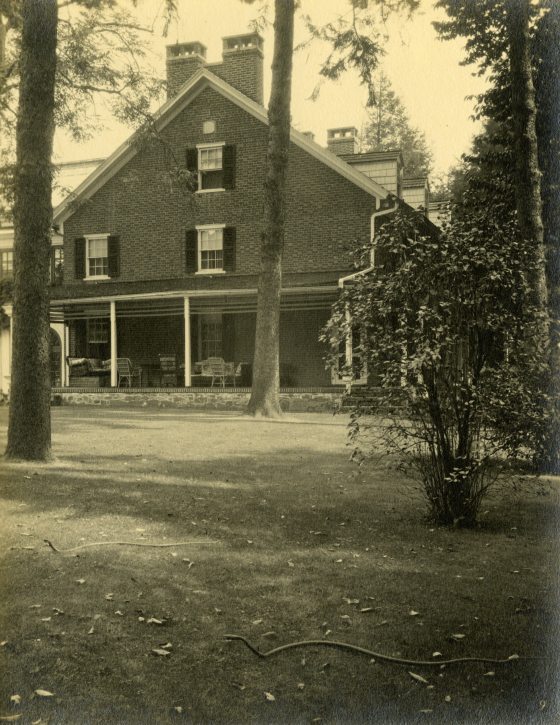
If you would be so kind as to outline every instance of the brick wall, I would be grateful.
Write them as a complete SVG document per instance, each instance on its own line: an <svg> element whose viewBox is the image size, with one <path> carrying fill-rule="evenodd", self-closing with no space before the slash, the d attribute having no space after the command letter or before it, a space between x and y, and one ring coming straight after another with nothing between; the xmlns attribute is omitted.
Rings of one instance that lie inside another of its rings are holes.
<svg viewBox="0 0 560 725"><path fill-rule="evenodd" d="M263 202L263 188L268 127L210 88L205 88L192 103L163 130L161 139L149 143L127 164L73 214L64 224L65 264L65 285L76 283L74 276L74 238L92 233L112 233L120 236L120 282L185 278L185 229L200 224L222 223L237 227L236 274L257 274L259 267L259 249ZM345 271L351 267L350 250L355 239L365 240L370 234L370 216L374 206L372 197L298 147L291 145L288 175L288 201L284 269L285 273L336 270ZM172 178L175 165L184 168L185 148L212 141L236 144L237 150L236 189L227 191L194 195L186 193ZM95 295L102 294L103 282L78 282L79 286L85 286ZM205 120L215 120L216 133L204 135L201 126ZM113 284L112 293L118 293Z"/></svg>

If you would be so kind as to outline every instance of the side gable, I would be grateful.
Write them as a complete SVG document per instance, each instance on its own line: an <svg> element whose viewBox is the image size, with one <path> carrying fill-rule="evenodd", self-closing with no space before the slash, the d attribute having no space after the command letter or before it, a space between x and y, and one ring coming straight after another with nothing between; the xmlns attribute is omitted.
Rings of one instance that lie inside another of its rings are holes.
<svg viewBox="0 0 560 725"><path fill-rule="evenodd" d="M216 76L205 68L200 68L185 85L179 94L165 103L155 115L155 128L160 132L198 96L208 86L263 123L268 124L267 114L263 107L253 101ZM54 210L54 222L58 224L63 223L73 212L75 203L90 197L130 161L138 152L138 134L134 134L120 146L70 195ZM379 184L353 168L333 154L323 148L303 134L291 128L291 142L378 200L386 198L389 192Z"/></svg>

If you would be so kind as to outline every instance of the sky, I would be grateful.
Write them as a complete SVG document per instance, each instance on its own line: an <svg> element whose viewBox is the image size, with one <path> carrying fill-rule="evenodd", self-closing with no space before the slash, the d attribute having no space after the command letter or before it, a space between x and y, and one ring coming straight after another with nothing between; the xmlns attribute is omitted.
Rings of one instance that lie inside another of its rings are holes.
<svg viewBox="0 0 560 725"><path fill-rule="evenodd" d="M473 69L459 65L463 55L462 41L440 41L431 22L445 16L432 8L433 0L422 0L421 7L410 20L392 16L384 29L387 36L386 53L382 60L383 70L406 107L412 123L424 132L434 155L434 176L444 175L468 149L473 135L481 127L470 119L475 102L466 98L484 89L484 80L473 75ZM259 2L248 4L235 0L178 0L178 17L170 26L167 38L162 37L161 0L140 0L136 11L140 22L154 27L154 34L149 38L151 66L160 77L165 76L165 48L167 44L198 40L207 46L207 61L221 61L222 37L251 31L251 23L259 13ZM313 101L310 97L319 79L319 66L329 50L323 43L314 42L295 54L292 95L292 126L301 131L313 131L318 144L326 145L326 129L344 126L363 127L367 119L366 90L351 71L336 82L326 81L322 83L318 99ZM106 114L99 119L100 132L86 143L76 144L59 132L55 140L55 157L57 161L74 160L108 156L129 134L131 130L117 124ZM348 11L348 0L301 0L302 9L317 23L327 22ZM264 31L265 100L269 94L274 31L271 26ZM307 38L302 24L296 21L296 45Z"/></svg>

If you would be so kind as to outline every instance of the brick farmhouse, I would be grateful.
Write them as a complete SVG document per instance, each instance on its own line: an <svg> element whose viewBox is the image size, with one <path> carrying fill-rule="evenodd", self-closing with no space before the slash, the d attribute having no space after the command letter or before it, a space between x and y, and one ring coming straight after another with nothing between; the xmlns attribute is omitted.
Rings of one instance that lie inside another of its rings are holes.
<svg viewBox="0 0 560 725"><path fill-rule="evenodd" d="M200 362L214 356L234 364L236 387L250 385L253 350L268 125L263 100L263 56L261 36L254 34L224 38L223 62L207 63L205 46L197 42L167 46L168 101L157 112L151 133L136 133L103 162L54 210L51 301L53 386L65 389L71 386L114 388L122 384L117 360L128 358L140 371L133 385L153 389L162 386L162 354L178 361L171 387L192 388L210 383L201 373ZM358 153L355 128L329 129L326 149L315 142L310 134L291 131L280 335L281 387L289 389L329 389L346 383L338 371L325 368L326 350L319 337L341 286L354 270L352 252L356 242L372 239L377 221L395 209L395 197L415 207L429 208L427 179L404 179L399 151ZM0 342L0 391L8 393L10 330L5 324ZM0 260L4 276L11 272L10 233L0 228ZM357 353L349 340L343 355L348 361ZM68 365L74 358L82 361L79 371Z"/></svg>

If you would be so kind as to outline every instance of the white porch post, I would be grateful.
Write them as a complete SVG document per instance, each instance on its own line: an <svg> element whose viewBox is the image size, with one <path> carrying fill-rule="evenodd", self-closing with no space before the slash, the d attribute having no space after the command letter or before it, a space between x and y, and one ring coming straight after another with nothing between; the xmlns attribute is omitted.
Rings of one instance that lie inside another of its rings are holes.
<svg viewBox="0 0 560 725"><path fill-rule="evenodd" d="M70 332L68 323L64 323L64 338L63 345L64 343L63 362L63 378L62 376L63 386L65 387L69 386L69 372L68 359L70 352Z"/></svg>
<svg viewBox="0 0 560 725"><path fill-rule="evenodd" d="M190 314L190 298L187 296L184 297L184 379L185 387L191 387L191 337Z"/></svg>
<svg viewBox="0 0 560 725"><path fill-rule="evenodd" d="M347 394L351 392L353 379L353 351L352 328L351 324L352 320L351 313L348 305L346 305L345 314L345 318L347 326L347 332L345 340L345 366L347 371L345 377L345 386Z"/></svg>
<svg viewBox="0 0 560 725"><path fill-rule="evenodd" d="M111 362L111 387L117 387L117 330L116 307L116 303L113 299L110 303L110 340Z"/></svg>

